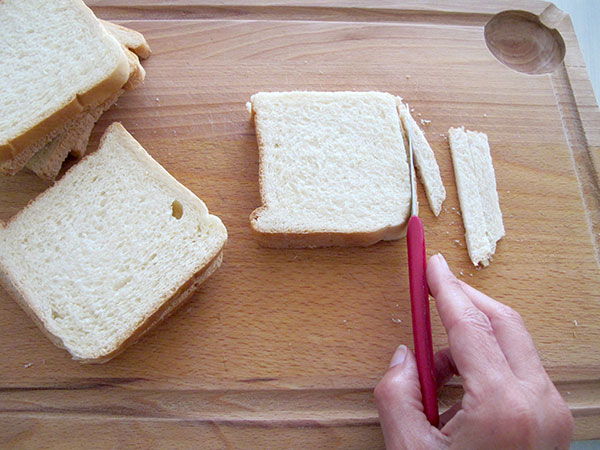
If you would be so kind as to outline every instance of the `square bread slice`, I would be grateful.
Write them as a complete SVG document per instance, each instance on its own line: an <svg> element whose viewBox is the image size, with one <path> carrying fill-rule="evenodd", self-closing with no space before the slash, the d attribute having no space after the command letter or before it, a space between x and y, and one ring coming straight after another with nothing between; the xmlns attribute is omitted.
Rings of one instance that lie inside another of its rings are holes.
<svg viewBox="0 0 600 450"><path fill-rule="evenodd" d="M475 266L480 264L488 266L496 249L496 244L505 234L496 186L496 180L487 136L483 133L465 130L461 128L450 128L448 132L456 182L464 226L468 252L471 260Z"/></svg>
<svg viewBox="0 0 600 450"><path fill-rule="evenodd" d="M5 174L13 174L22 169L34 153L63 130L64 125L86 109L101 104L118 91L129 79L129 66L127 57L118 41L106 31L88 7L80 0L2 0L0 6L0 95L0 171Z"/></svg>
<svg viewBox="0 0 600 450"><path fill-rule="evenodd" d="M86 362L104 362L118 354L190 297L196 287L220 266L227 232L219 218L209 214L205 204L161 167L120 124L114 123L107 130L97 151L74 166L53 186L44 192L0 229L0 277L5 287L55 344L68 350L74 358Z"/></svg>
<svg viewBox="0 0 600 450"><path fill-rule="evenodd" d="M414 162L420 179L425 191L431 209L435 216L439 215L441 211L443 203L446 197L446 191L442 181L440 171L434 153L423 132L410 113L408 105L404 104L398 98L398 110L405 133L410 129L412 139L413 147Z"/></svg>
<svg viewBox="0 0 600 450"><path fill-rule="evenodd" d="M251 228L262 245L274 247L368 246L382 240L399 239L405 235L410 209L410 194L409 171L395 97L391 94L376 92L276 92L253 94L249 107L255 126L259 150L261 206L250 215Z"/></svg>

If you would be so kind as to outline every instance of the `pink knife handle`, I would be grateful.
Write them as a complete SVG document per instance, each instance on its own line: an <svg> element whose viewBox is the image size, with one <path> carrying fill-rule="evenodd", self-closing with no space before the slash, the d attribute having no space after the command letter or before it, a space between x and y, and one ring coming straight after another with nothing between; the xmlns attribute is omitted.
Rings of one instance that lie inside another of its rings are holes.
<svg viewBox="0 0 600 450"><path fill-rule="evenodd" d="M409 221L407 231L407 240L412 320L415 354L423 401L424 411L427 418L432 425L437 427L439 422L436 381L431 330L429 304L429 293L426 275L426 255L424 229L421 220L416 216L412 216Z"/></svg>

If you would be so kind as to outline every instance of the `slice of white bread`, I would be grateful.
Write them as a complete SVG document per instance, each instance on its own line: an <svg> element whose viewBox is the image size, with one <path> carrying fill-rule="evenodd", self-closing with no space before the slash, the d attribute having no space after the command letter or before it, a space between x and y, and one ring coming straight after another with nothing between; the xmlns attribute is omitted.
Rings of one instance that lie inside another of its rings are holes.
<svg viewBox="0 0 600 450"><path fill-rule="evenodd" d="M64 126L86 109L103 103L126 83L129 77L129 66L126 55L117 40L110 35L81 0L3 0L0 4L0 69L0 171L6 174L14 174L23 167L35 152L64 130Z"/></svg>
<svg viewBox="0 0 600 450"><path fill-rule="evenodd" d="M202 201L165 171L120 124L115 123L108 128L97 151L72 167L56 184L44 192L0 229L0 264L3 284L55 344L68 350L74 358L87 362L103 362L115 356L178 306L220 265L227 232L219 218L210 214Z"/></svg>
<svg viewBox="0 0 600 450"><path fill-rule="evenodd" d="M411 133L413 148L414 161L418 174L427 196L430 207L435 216L439 215L441 211L443 202L446 197L446 191L442 181L440 171L434 153L423 132L409 112L409 107L398 98L398 110L406 136L410 128Z"/></svg>
<svg viewBox="0 0 600 450"><path fill-rule="evenodd" d="M410 206L409 171L395 97L386 93L370 92L274 92L253 94L249 107L255 125L259 151L259 176L262 205L251 214L250 219L252 229L260 243L266 246L277 247L367 246L382 240L399 239L405 235Z"/></svg>
<svg viewBox="0 0 600 450"><path fill-rule="evenodd" d="M130 70L130 75L128 80L121 90L99 106L91 108L81 113L75 121L64 131L31 157L25 166L47 181L54 181L69 153L78 158L82 157L85 153L92 130L99 117L112 106L125 91L134 89L144 81L146 73L139 60L140 57L147 58L150 54L150 48L142 34L124 27L100 20L103 25L119 42L123 47L128 59Z"/></svg>
<svg viewBox="0 0 600 450"><path fill-rule="evenodd" d="M470 258L475 266L481 264L487 267L496 249L496 244L505 234L496 186L496 180L487 136L483 133L471 131L466 131L462 128L450 128L448 132L459 199L465 231L467 247Z"/></svg>

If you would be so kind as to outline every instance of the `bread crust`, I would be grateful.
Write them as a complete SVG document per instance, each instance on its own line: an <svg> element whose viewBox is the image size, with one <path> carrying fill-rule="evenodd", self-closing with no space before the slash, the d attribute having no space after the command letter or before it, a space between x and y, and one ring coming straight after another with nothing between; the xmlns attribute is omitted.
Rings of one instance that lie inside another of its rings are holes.
<svg viewBox="0 0 600 450"><path fill-rule="evenodd" d="M121 88L127 81L129 77L129 65L126 54L123 52L119 62L112 74L106 79L84 94L78 94L67 104L61 109L57 111L20 136L9 142L0 146L0 172L9 175L13 175L24 167L27 162L35 152L64 129L64 124L74 119L88 107L95 106L102 103Z"/></svg>
<svg viewBox="0 0 600 450"><path fill-rule="evenodd" d="M175 292L156 306L154 310L149 312L140 324L134 329L127 333L127 337L114 348L108 352L87 358L78 355L68 347L60 337L53 334L43 321L41 312L36 310L26 296L18 286L17 282L11 278L0 257L0 283L48 338L57 346L68 351L74 359L84 363L104 363L115 357L138 340L148 331L174 312L188 300L199 286L222 265L223 251L226 241L226 237L221 247L215 249L209 257L209 262L201 266L196 267L193 274L183 283L179 286ZM166 181L165 176L169 173L153 159L148 158L148 169L155 172L157 176ZM101 139L99 147L103 145L105 140L111 131L115 128L120 132L127 133L120 123L113 123L106 131ZM177 183L178 188L182 191L182 194L188 193L198 201L197 197L184 186ZM13 220L22 212L10 218L6 224L0 224L3 228L8 227ZM35 202L37 198L29 202L26 208ZM69 171L75 170L77 166L73 166Z"/></svg>
<svg viewBox="0 0 600 450"><path fill-rule="evenodd" d="M147 59L151 53L150 47L142 34L136 31L114 23L100 19L97 20L123 45L127 47L139 57L143 59Z"/></svg>
<svg viewBox="0 0 600 450"><path fill-rule="evenodd" d="M73 359L85 364L98 364L107 362L117 356L140 339L146 333L175 312L186 303L201 284L209 278L222 264L223 250L221 249L211 260L210 262L198 271L175 292L170 298L166 300L154 311L123 341L109 353L93 358L80 358L74 355L61 338L50 332L41 319L41 315L34 310L24 294L17 288L16 284L8 275L4 267L0 265L0 284L34 322L46 337L56 346L66 350L72 355Z"/></svg>
<svg viewBox="0 0 600 450"><path fill-rule="evenodd" d="M63 163L71 151L78 159L84 155L90 135L95 124L102 114L110 108L124 92L135 88L145 80L145 71L141 65L138 56L127 48L122 47L129 59L130 75L128 81L118 92L107 99L104 103L83 112L59 135L31 157L26 166L41 178L47 181L53 181L59 173Z"/></svg>
<svg viewBox="0 0 600 450"><path fill-rule="evenodd" d="M85 141L86 145L94 125L100 115L114 104L122 92L122 90L116 95L114 95L103 104L89 111L82 113L76 121L72 122L70 127L34 155L28 162L26 167L34 172L39 177L47 181L53 181L59 173L63 163L72 149L83 141Z"/></svg>
<svg viewBox="0 0 600 450"><path fill-rule="evenodd" d="M262 206L255 209L249 216L252 234L261 246L271 248L308 248L331 247L364 247L372 245L380 241L397 240L406 236L406 232L410 210L407 210L407 215L401 224L394 226L389 226L369 232L355 232L351 233L334 231L304 232L266 232L259 229L257 225L257 221L260 214L269 209L264 190L264 167L262 163L264 159L265 147L261 134L257 131L256 136L259 155L259 189ZM257 112L250 102L247 106L251 121L256 129L256 118Z"/></svg>
<svg viewBox="0 0 600 450"><path fill-rule="evenodd" d="M380 241L395 240L403 238L406 234L407 222L397 226L389 226L379 230L371 232L344 233L340 232L307 232L303 233L293 232L283 232L275 233L263 232L256 227L256 220L263 207L257 209L250 215L251 229L254 236L261 246L272 248L301 248L338 247L364 247L372 245Z"/></svg>
<svg viewBox="0 0 600 450"><path fill-rule="evenodd" d="M22 134L7 142L0 144L0 172L7 175L13 175L24 167L31 157L48 142L59 134L64 128L64 124L73 120L83 111L88 108L96 106L104 102L127 82L130 75L129 62L126 54L121 52L117 63L112 73L106 78L86 92L76 93L72 99L62 107ZM104 33L116 42L115 38L103 29Z"/></svg>
<svg viewBox="0 0 600 450"><path fill-rule="evenodd" d="M154 311L117 347L109 353L95 358L79 358L74 356L73 359L78 361L83 364L100 364L105 363L122 353L126 349L140 340L144 335L187 303L198 288L205 281L221 266L223 257L223 250L221 249L213 258L210 262L195 274L179 288L173 296L166 300Z"/></svg>

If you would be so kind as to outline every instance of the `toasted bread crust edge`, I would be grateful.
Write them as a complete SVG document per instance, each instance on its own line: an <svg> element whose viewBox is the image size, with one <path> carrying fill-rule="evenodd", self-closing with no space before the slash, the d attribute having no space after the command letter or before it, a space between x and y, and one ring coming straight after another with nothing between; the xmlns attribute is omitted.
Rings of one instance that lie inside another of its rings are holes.
<svg viewBox="0 0 600 450"><path fill-rule="evenodd" d="M56 130L62 128L64 123L74 119L87 108L104 102L127 82L130 74L128 58L125 52L121 52L120 60L111 75L85 93L75 95L73 99L61 109L51 115L20 136L5 144L0 145L0 172L11 175L23 168L26 163L35 152L34 150L28 157L22 154L26 149L34 148L40 140L48 141L47 136L57 136Z"/></svg>

